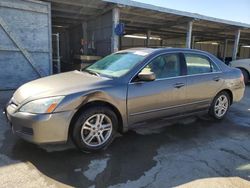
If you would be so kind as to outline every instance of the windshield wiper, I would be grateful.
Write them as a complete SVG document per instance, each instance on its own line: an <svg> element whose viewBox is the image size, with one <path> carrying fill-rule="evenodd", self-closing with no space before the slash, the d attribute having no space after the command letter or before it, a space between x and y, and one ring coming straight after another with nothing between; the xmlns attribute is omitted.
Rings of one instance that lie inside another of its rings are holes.
<svg viewBox="0 0 250 188"><path fill-rule="evenodd" d="M100 74L96 72L88 70L84 69L86 70L82 70L92 75L94 75L100 77Z"/></svg>

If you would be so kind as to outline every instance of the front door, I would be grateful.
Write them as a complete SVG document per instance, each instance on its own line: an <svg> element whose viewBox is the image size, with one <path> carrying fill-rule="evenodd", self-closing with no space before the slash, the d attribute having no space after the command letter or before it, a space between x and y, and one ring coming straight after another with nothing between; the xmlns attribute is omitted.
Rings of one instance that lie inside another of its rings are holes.
<svg viewBox="0 0 250 188"><path fill-rule="evenodd" d="M135 77L128 86L127 108L128 112L128 120L130 124L148 120L151 119L169 116L178 114L183 112L182 106L185 102L186 98L186 76L182 76L182 63L179 54L171 54L167 54L161 55L155 58L146 65L140 72L149 71L154 73L156 77L155 81L143 82L139 80Z"/></svg>

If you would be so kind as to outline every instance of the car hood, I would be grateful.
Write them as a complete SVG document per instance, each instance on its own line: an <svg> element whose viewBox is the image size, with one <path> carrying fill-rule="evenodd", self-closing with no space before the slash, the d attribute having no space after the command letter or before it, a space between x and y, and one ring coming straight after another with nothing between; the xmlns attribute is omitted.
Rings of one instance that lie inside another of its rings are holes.
<svg viewBox="0 0 250 188"><path fill-rule="evenodd" d="M63 95L68 95L74 93L93 90L93 89L97 89L104 86L109 83L111 79L104 77L100 77L86 73L78 71L73 71L71 72L63 73L50 76L38 79L27 83L21 86L14 94L14 100L19 104L23 102L40 98Z"/></svg>

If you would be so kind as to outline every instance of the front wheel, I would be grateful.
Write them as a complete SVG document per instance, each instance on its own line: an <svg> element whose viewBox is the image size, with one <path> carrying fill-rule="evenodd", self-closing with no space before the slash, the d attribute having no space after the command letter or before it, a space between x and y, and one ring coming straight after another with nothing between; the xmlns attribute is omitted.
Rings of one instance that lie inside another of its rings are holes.
<svg viewBox="0 0 250 188"><path fill-rule="evenodd" d="M229 108L230 104L230 98L227 92L219 92L221 93L217 94L212 103L210 107L209 114L214 118L218 120L220 120L224 118Z"/></svg>
<svg viewBox="0 0 250 188"><path fill-rule="evenodd" d="M116 115L110 108L106 107L92 107L82 112L75 124L72 133L72 139L75 144L79 149L83 151L90 152L101 150L108 146L112 141L115 136L118 124L118 121Z"/></svg>

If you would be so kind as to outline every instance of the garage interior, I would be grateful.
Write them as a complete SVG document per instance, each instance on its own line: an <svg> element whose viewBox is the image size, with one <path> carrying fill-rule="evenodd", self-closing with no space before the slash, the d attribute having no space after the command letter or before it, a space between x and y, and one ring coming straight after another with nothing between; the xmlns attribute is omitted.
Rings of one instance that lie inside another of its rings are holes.
<svg viewBox="0 0 250 188"><path fill-rule="evenodd" d="M226 62L238 58L250 58L250 25L203 16L201 15L178 11L130 1L104 0L106 1L94 0L89 1L87 0L43 0L51 3L51 9L52 21L54 72L61 72L81 68L80 62L84 62L91 63L109 54L118 50L134 47L184 47L198 49L210 52ZM115 26L120 23L124 24L124 30L119 37L115 32Z"/></svg>
<svg viewBox="0 0 250 188"><path fill-rule="evenodd" d="M79 69L81 59L80 55L89 55L83 60L91 62L95 61L106 55L110 53L111 49L110 50L112 31L112 6L107 6L107 4L101 1L84 1L50 0L47 2L51 2L52 22L52 31L54 35L52 39L53 43L53 54L54 64L57 64L58 60L60 60L61 68L62 72L74 69Z"/></svg>

